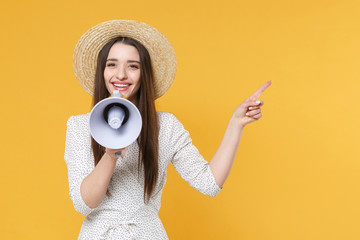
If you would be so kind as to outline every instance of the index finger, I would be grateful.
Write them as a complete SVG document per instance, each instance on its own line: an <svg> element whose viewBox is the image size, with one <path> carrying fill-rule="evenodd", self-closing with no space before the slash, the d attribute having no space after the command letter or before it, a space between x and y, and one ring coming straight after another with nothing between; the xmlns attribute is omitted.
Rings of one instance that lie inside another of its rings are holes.
<svg viewBox="0 0 360 240"><path fill-rule="evenodd" d="M269 81L267 82L258 89L255 93L250 96L251 99L258 99L263 92L271 85L272 81Z"/></svg>

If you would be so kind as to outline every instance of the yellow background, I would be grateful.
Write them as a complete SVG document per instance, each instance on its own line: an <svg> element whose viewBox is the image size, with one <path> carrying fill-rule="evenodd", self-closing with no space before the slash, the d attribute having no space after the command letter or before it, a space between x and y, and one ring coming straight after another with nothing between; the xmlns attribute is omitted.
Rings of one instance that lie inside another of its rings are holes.
<svg viewBox="0 0 360 240"><path fill-rule="evenodd" d="M184 0L180 1L143 0L135 1L21 1L2 0L0 8L0 48L1 164L0 168L1 192L0 239L76 239L84 217L75 211L68 195L67 169L63 159L66 123L69 116L90 112L92 99L80 86L74 76L72 66L73 49L80 36L89 28L101 22L113 19L132 19L153 25L166 35L173 45L177 54L178 70L175 82L167 94L157 101L158 110L173 112L190 132L194 143L206 159L210 160L218 145L234 108L269 79L274 83L260 98L265 102L262 119L246 127L232 171L223 189L216 198L204 196L193 189L169 165L167 185L164 190L160 215L170 239L240 239L245 240L360 239L360 204L359 105L358 90L360 86L360 2L344 0L289 1L285 0L239 1L235 0L205 1Z"/></svg>

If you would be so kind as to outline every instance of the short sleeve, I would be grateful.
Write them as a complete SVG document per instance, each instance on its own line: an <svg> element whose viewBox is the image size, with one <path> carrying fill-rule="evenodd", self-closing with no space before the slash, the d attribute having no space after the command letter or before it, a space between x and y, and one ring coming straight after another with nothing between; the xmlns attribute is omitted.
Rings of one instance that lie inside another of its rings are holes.
<svg viewBox="0 0 360 240"><path fill-rule="evenodd" d="M91 144L90 139L87 133L87 125L85 128L84 124L87 121L81 121L78 116L71 116L67 122L67 126L64 158L67 166L68 171L69 187L69 195L73 202L75 209L80 213L86 216L94 210L87 206L83 200L80 193L80 186L84 178L93 170L94 166L94 161L90 151L91 149Z"/></svg>
<svg viewBox="0 0 360 240"><path fill-rule="evenodd" d="M197 148L192 144L192 140L190 137L189 132L185 130L183 126L177 118L171 113L171 134L170 141L174 152L172 160L172 163L174 167L184 180L197 190L206 195L211 196L216 196L221 189L216 183L214 176L212 172L209 164L202 156L199 152Z"/></svg>

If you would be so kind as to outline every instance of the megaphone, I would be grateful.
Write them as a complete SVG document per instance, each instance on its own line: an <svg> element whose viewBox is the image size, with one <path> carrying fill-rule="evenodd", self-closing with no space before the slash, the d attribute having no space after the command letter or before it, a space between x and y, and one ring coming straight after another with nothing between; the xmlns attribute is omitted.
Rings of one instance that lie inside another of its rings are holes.
<svg viewBox="0 0 360 240"><path fill-rule="evenodd" d="M124 148L132 144L138 137L142 128L142 119L139 111L135 105L131 102L122 97L118 90L115 90L111 96L111 97L104 99L97 103L93 108L90 114L89 124L90 132L95 141L106 148L115 149L119 149Z"/></svg>

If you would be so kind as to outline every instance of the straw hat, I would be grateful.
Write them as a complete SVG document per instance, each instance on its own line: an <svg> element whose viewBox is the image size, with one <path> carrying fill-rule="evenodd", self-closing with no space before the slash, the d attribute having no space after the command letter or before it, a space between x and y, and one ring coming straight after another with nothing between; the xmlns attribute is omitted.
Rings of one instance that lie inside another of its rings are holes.
<svg viewBox="0 0 360 240"><path fill-rule="evenodd" d="M176 58L174 50L171 44L165 36L159 31L153 27L144 23L127 20L113 20L98 24L87 31L79 40L75 48L73 56L73 66L76 77L85 91L92 95L94 92L94 81L98 54L105 44L114 38L120 36L133 38L143 44L150 54L154 77L155 98L161 97L170 87L175 78L176 68Z"/></svg>

